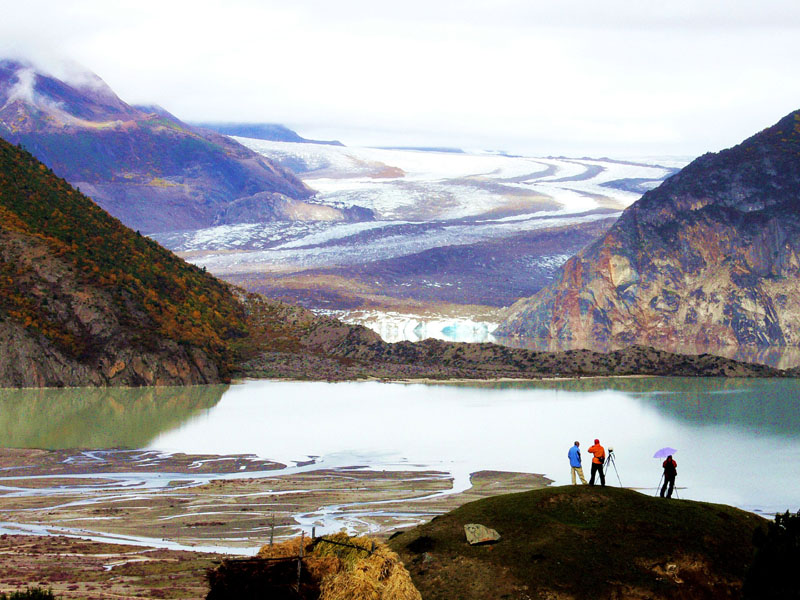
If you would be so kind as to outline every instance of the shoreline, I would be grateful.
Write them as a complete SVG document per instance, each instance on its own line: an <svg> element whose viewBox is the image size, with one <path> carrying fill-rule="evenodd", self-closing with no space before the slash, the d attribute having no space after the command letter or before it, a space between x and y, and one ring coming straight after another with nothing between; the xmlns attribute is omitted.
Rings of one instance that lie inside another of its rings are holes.
<svg viewBox="0 0 800 600"><path fill-rule="evenodd" d="M304 378L268 376L262 377L248 376L236 377L225 383L200 383L176 385L120 386L53 386L31 387L0 387L0 394L4 391L38 391L90 389L105 390L160 390L239 385L247 382L264 381L291 383L325 383L329 384L350 383L424 384L439 385L476 383L480 384L505 383L568 382L586 380L615 379L665 379L672 378L744 380L763 379L767 380L788 378L797 379L800 375L750 376L641 374L618 374L598 375L582 375L527 377L491 377L477 378L463 377L441 378L428 377L412 378L396 378L370 377L347 379L308 379Z"/></svg>
<svg viewBox="0 0 800 600"><path fill-rule="evenodd" d="M318 534L338 532L343 526L354 533L386 537L396 530L415 525L477 498L547 486L551 481L540 474L482 471L470 474L467 489L457 489L455 474L423 468L415 470L379 470L355 466L334 468L314 463L292 467L250 456L183 455L143 450L48 451L44 450L2 449L0 455L2 493L0 497L0 534L63 535L92 539L101 543L118 543L171 550L203 550L217 553L252 554L273 534L278 539L316 530ZM95 460L88 464L73 460L90 453Z"/></svg>

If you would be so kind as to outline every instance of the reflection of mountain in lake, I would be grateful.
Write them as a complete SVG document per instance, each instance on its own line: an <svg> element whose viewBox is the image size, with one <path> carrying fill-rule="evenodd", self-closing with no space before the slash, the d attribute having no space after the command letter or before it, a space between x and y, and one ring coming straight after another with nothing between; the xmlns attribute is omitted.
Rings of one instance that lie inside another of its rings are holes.
<svg viewBox="0 0 800 600"><path fill-rule="evenodd" d="M762 435L800 436L800 405L796 402L800 392L800 382L796 379L780 380L755 380L734 385L720 385L719 389L710 393L700 389L674 394L667 393L653 396L651 400L658 410L673 418L698 426L727 424L750 433Z"/></svg>
<svg viewBox="0 0 800 600"><path fill-rule="evenodd" d="M223 385L199 386L113 389L109 388L31 389L20 390L0 389L0 447L57 449L72 448L142 448L158 435L176 427L201 411L215 406L229 386Z"/></svg>
<svg viewBox="0 0 800 600"><path fill-rule="evenodd" d="M763 364L782 369L790 369L800 366L800 348L789 346L776 346L760 347L744 345L706 344L689 344L665 343L658 345L659 349L674 353L691 355L710 354L744 362ZM524 340L500 337L497 341L504 345L532 350L552 352L571 350L575 347L571 342L554 340ZM625 348L623 344L596 344L593 349L600 352L609 352Z"/></svg>
<svg viewBox="0 0 800 600"><path fill-rule="evenodd" d="M668 417L696 426L718 425L728 425L757 434L800 436L800 403L796 402L800 394L800 380L795 378L777 379L751 379L654 377L638 378L595 378L533 382L499 382L478 385L495 389L552 389L567 392L587 392L611 390L641 397L642 404L654 408Z"/></svg>

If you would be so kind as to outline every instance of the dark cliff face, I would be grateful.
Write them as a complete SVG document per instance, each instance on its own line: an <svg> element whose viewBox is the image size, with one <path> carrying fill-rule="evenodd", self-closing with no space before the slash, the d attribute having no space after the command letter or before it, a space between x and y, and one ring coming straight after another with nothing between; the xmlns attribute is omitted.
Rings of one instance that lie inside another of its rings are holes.
<svg viewBox="0 0 800 600"><path fill-rule="evenodd" d="M565 263L559 280L534 296L513 304L498 333L505 336L560 342L564 345L592 347L621 346L637 343L688 349L719 345L800 345L800 300L796 291L800 282L800 112L795 112L734 148L702 156L628 208L605 236Z"/></svg>
<svg viewBox="0 0 800 600"><path fill-rule="evenodd" d="M231 201L258 195L266 203L281 199L306 200L314 193L290 172L220 134L188 126L164 110L156 107L138 109L124 103L96 75L83 74L81 83L67 83L15 61L0 61L0 136L15 144L21 144L56 173L92 197L99 205L131 227L146 232L198 228L226 222L221 216Z"/></svg>
<svg viewBox="0 0 800 600"><path fill-rule="evenodd" d="M228 378L235 359L231 344L248 333L243 308L229 287L140 235L132 232L58 177L28 153L0 140L0 387L76 386L81 385L166 385L212 383Z"/></svg>

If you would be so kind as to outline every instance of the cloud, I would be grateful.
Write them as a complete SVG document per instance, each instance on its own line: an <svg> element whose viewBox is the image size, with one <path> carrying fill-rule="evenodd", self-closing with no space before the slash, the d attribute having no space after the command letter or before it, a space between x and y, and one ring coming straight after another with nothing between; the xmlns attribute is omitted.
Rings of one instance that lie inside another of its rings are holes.
<svg viewBox="0 0 800 600"><path fill-rule="evenodd" d="M587 148L606 148L609 154L628 151L697 153L731 144L792 110L800 97L800 80L794 76L799 59L800 2L790 1L680 0L659 4L618 0L557 2L536 0L453 1L408 0L402 4L361 0L279 2L267 0L128 1L66 0L59 2L34 1L10 5L0 26L0 50L11 47L56 71L60 57L70 58L98 73L126 102L157 103L184 119L275 121L298 127L309 137L324 137L333 132L347 143L395 144L393 137L418 136L421 144L507 147L516 151L563 153Z"/></svg>

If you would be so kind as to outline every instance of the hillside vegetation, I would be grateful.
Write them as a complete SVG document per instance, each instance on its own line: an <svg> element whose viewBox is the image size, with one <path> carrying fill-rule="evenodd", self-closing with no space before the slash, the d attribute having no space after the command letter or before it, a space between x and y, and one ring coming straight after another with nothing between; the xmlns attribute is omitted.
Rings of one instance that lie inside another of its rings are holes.
<svg viewBox="0 0 800 600"><path fill-rule="evenodd" d="M463 506L428 523L393 537L389 545L399 553L424 599L488 600L504 598L591 599L629 598L652 599L741 598L743 582L754 555L753 532L766 528L766 519L728 506L681 500L668 500L614 487L564 486L483 499ZM470 546L465 539L464 524L478 523L499 531L502 540L491 545Z"/></svg>
<svg viewBox="0 0 800 600"><path fill-rule="evenodd" d="M54 356L65 369L73 371L75 377L45 371L19 374L14 381L21 385L82 381L80 364L103 372L94 382L103 383L118 380L127 383L205 382L227 377L234 361L230 341L246 334L243 308L226 285L189 264L147 238L132 232L63 180L28 153L0 139L0 339L11 349L0 357L0 374L25 370L25 361L35 364L42 355ZM145 365L146 357L158 362L162 356L166 363ZM172 378L158 372L174 370ZM25 351L38 347L38 356Z"/></svg>

